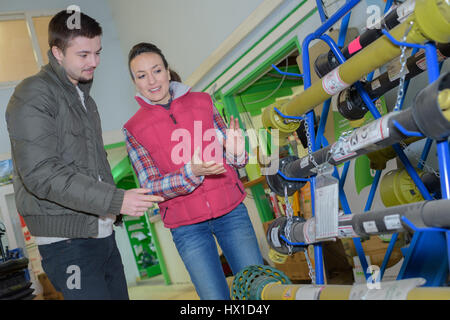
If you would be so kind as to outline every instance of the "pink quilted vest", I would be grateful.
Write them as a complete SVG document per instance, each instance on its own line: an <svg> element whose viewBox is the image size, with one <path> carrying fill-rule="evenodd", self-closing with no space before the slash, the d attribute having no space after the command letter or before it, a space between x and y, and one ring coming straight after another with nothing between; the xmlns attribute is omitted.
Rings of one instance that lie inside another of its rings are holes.
<svg viewBox="0 0 450 320"><path fill-rule="evenodd" d="M217 159L217 155L210 151L218 144L214 126L212 103L210 96L205 93L190 92L178 98L174 99L169 110L160 106L148 104L142 99L138 97L136 99L141 107L138 111L124 126L130 133L149 153L162 175L175 172L190 161L197 146L201 146L204 161ZM216 176L206 176L202 184L195 189L192 193L176 197L159 204L162 219L166 228L176 228L183 225L190 225L222 216L230 212L242 202L246 195L243 186L236 173L235 169L227 164L222 160L226 169L226 173ZM180 157L184 160L181 164Z"/></svg>

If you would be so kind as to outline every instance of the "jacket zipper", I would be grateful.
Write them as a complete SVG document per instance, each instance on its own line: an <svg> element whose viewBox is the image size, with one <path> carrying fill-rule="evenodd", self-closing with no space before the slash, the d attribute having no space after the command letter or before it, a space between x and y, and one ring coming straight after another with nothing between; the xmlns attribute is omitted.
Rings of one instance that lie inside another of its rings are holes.
<svg viewBox="0 0 450 320"><path fill-rule="evenodd" d="M243 190L241 188L237 182L236 185L241 193L244 194Z"/></svg>
<svg viewBox="0 0 450 320"><path fill-rule="evenodd" d="M174 123L175 124L177 124L177 122L173 114L170 114L170 116L172 120Z"/></svg>
<svg viewBox="0 0 450 320"><path fill-rule="evenodd" d="M167 212L168 208L166 207L164 212L163 219L165 219Z"/></svg>

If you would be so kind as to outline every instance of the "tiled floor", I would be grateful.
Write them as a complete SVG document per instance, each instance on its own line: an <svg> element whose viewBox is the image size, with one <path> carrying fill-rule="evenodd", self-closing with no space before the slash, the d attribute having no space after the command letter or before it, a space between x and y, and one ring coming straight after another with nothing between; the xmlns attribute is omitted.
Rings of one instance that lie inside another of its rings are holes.
<svg viewBox="0 0 450 320"><path fill-rule="evenodd" d="M192 284L179 284L165 285L164 279L162 275L143 281L139 281L138 285L134 286L128 288L130 300L200 300Z"/></svg>

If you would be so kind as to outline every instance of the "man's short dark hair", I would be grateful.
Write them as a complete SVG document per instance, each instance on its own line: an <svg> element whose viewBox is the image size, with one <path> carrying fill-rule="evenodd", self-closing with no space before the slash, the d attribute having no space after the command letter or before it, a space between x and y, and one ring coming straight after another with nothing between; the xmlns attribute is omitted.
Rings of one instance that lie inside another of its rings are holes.
<svg viewBox="0 0 450 320"><path fill-rule="evenodd" d="M64 52L67 48L70 41L79 36L85 37L91 39L102 35L102 29L100 25L97 21L85 14L80 12L71 12L67 10L63 10L55 15L51 20L49 24L48 35L48 40L50 48L56 46ZM73 27L73 14L79 14L79 26Z"/></svg>

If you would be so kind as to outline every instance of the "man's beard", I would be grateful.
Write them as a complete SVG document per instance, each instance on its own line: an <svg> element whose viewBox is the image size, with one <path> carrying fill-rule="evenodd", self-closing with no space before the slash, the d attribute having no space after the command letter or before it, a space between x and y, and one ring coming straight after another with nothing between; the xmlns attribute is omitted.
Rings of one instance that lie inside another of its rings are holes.
<svg viewBox="0 0 450 320"><path fill-rule="evenodd" d="M78 82L82 84L85 84L93 82L94 77L93 77L90 79L82 78L82 77L78 79Z"/></svg>

